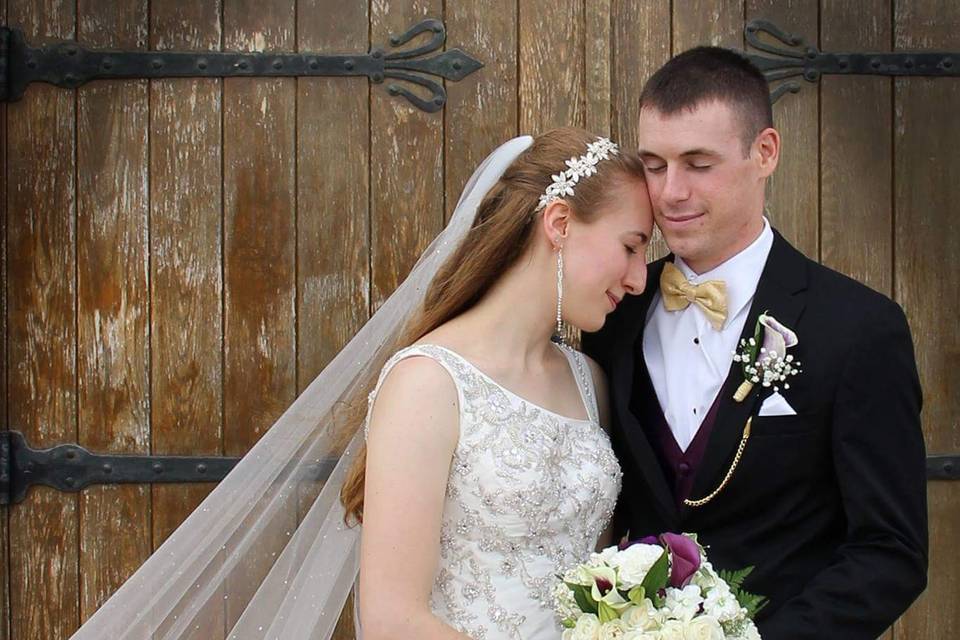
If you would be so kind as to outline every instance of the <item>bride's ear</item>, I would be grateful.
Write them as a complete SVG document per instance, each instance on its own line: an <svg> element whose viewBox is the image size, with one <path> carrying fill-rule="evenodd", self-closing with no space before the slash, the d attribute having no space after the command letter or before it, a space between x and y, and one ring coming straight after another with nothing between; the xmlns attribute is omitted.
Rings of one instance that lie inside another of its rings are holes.
<svg viewBox="0 0 960 640"><path fill-rule="evenodd" d="M571 216L571 211L569 206L564 199L559 199L554 201L547 205L543 212L541 219L541 223L547 239L554 249L561 245L568 234L568 229Z"/></svg>

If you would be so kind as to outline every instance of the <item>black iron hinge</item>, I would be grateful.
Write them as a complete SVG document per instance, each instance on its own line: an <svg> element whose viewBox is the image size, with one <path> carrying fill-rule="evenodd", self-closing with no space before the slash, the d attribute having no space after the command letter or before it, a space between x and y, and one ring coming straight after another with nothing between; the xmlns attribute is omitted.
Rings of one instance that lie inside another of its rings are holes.
<svg viewBox="0 0 960 640"><path fill-rule="evenodd" d="M482 63L456 47L429 57L425 56L442 48L446 38L445 27L440 20L425 19L401 35L391 36L390 43L392 49L403 45L422 34L430 34L426 44L408 50L388 51L377 47L366 53L339 55L281 52L222 52L124 51L88 49L73 42L60 42L37 48L29 47L19 30L0 26L0 101L9 102L19 100L30 83L43 82L66 88L75 88L93 79L201 77L367 76L374 84L381 84L387 79L396 80L386 85L389 94L403 97L425 112L437 112L446 102L445 86L428 76L458 81L482 67ZM401 83L408 83L426 88L430 95L425 98L410 91Z"/></svg>
<svg viewBox="0 0 960 640"><path fill-rule="evenodd" d="M47 449L32 449L20 432L3 430L0 434L0 504L11 504L23 501L30 486L40 484L50 486L62 491L75 492L93 484L138 483L170 483L215 482L223 479L240 458L220 457L117 455L94 454L76 444L63 444Z"/></svg>
<svg viewBox="0 0 960 640"><path fill-rule="evenodd" d="M761 70L769 83L800 76L809 83L818 82L821 76L834 74L859 75L960 77L960 52L919 51L913 52L851 52L833 53L823 52L800 37L786 32L769 21L754 20L745 25L745 38L753 48L776 55L773 57L744 52L745 56ZM775 102L787 92L796 93L801 89L798 82L791 81L778 85L771 93L771 101ZM775 46L761 40L763 33L785 46Z"/></svg>

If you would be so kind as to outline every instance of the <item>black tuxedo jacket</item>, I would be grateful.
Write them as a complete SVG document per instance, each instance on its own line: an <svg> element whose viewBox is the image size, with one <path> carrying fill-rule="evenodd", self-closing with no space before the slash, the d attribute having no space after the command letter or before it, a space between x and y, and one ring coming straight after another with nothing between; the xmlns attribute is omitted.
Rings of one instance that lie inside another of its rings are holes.
<svg viewBox="0 0 960 640"><path fill-rule="evenodd" d="M910 333L903 311L889 299L804 257L776 232L742 335L752 335L758 316L765 311L798 334L799 344L789 350L802 364L802 372L790 380L790 390L780 390L798 415L754 417L744 454L729 484L709 504L696 508L677 506L659 459L638 420L646 403L657 402L644 361L641 345L646 316L666 258L650 265L645 293L625 298L598 333L583 335L583 350L599 362L609 378L612 420L611 437L625 476L615 518L617 537L628 534L631 539L668 531L697 532L716 568L756 567L744 587L771 600L756 620L764 640L876 639L910 604L926 586L927 542L925 451L920 424L921 394ZM757 385L741 404L731 398L744 377L739 364L732 363L703 460L696 472L691 498L705 497L719 485L732 461L747 420L773 390Z"/></svg>

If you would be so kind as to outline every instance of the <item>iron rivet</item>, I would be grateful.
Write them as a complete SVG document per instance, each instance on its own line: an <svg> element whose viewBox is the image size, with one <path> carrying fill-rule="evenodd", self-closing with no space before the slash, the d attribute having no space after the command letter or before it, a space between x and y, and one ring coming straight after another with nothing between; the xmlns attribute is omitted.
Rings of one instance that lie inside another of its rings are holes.
<svg viewBox="0 0 960 640"><path fill-rule="evenodd" d="M949 58L945 58L942 64L944 68L948 69L952 68L953 64L953 60Z"/></svg>
<svg viewBox="0 0 960 640"><path fill-rule="evenodd" d="M75 482L74 478L72 477L69 477L65 478L65 481L68 486L73 486Z"/></svg>
<svg viewBox="0 0 960 640"><path fill-rule="evenodd" d="M847 68L849 64L849 60L845 57L841 57L837 60L841 68Z"/></svg>
<svg viewBox="0 0 960 640"><path fill-rule="evenodd" d="M315 59L311 59L309 63L309 67L314 70L318 68L319 66L319 62Z"/></svg>
<svg viewBox="0 0 960 640"><path fill-rule="evenodd" d="M163 467L161 463L157 463L153 464L152 468L154 472L159 474L163 471Z"/></svg>
<svg viewBox="0 0 960 640"><path fill-rule="evenodd" d="M75 75L71 73L69 73L64 76L65 81L69 84L74 84L77 80L77 79Z"/></svg>
<svg viewBox="0 0 960 640"><path fill-rule="evenodd" d="M912 69L914 66L914 60L911 58L907 58L904 63L904 66L908 69Z"/></svg>
<svg viewBox="0 0 960 640"><path fill-rule="evenodd" d="M753 33L757 31L757 26L752 24L751 24L747 26L747 31L751 33Z"/></svg>
<svg viewBox="0 0 960 640"><path fill-rule="evenodd" d="M112 473L112 467L113 466L108 463L102 466L103 471L108 474Z"/></svg>
<svg viewBox="0 0 960 640"><path fill-rule="evenodd" d="M28 68L32 69L36 69L37 68L37 64L35 60L29 60L27 64Z"/></svg>
<svg viewBox="0 0 960 640"><path fill-rule="evenodd" d="M812 49L808 49L806 53L806 57L811 60L815 59L817 56L817 52L816 50L811 48Z"/></svg>
<svg viewBox="0 0 960 640"><path fill-rule="evenodd" d="M949 462L948 462L944 464L943 468L944 472L948 474L952 473L954 469L953 464Z"/></svg>
<svg viewBox="0 0 960 640"><path fill-rule="evenodd" d="M281 60L277 59L278 60L274 60L273 65L272 65L274 69L278 70L282 68L283 67L283 63Z"/></svg>
<svg viewBox="0 0 960 640"><path fill-rule="evenodd" d="M391 45L396 46L400 44L400 38L395 35L390 37L390 41Z"/></svg>
<svg viewBox="0 0 960 640"><path fill-rule="evenodd" d="M438 33L442 32L442 27L439 25L437 25L432 28L432 30L433 32Z"/></svg>
<svg viewBox="0 0 960 640"><path fill-rule="evenodd" d="M247 61L240 61L237 66L241 69L245 69L244 70L248 68L248 64Z"/></svg>
<svg viewBox="0 0 960 640"><path fill-rule="evenodd" d="M378 72L373 74L372 78L375 83L379 83L383 81L384 77L383 74Z"/></svg>
<svg viewBox="0 0 960 640"><path fill-rule="evenodd" d="M434 103L435 104L439 106L444 104L444 99L440 97L436 97L433 101Z"/></svg>
<svg viewBox="0 0 960 640"><path fill-rule="evenodd" d="M204 70L208 67L208 63L206 59L202 58L198 60L197 65L199 69Z"/></svg>
<svg viewBox="0 0 960 640"><path fill-rule="evenodd" d="M871 58L870 64L873 69L879 69L881 65L881 61L877 58L873 58L872 60Z"/></svg>
<svg viewBox="0 0 960 640"><path fill-rule="evenodd" d="M379 50L374 50L372 53L372 57L375 59L379 59L382 55L382 52Z"/></svg>
<svg viewBox="0 0 960 640"><path fill-rule="evenodd" d="M75 452L73 451L69 451L65 453L66 457L66 458L71 460L75 458L76 456Z"/></svg>
<svg viewBox="0 0 960 640"><path fill-rule="evenodd" d="M395 85L391 85L388 87L388 91L391 96L395 96L399 94L399 88Z"/></svg>
<svg viewBox="0 0 960 640"><path fill-rule="evenodd" d="M104 59L102 63L102 67L105 69L111 69L113 65L112 61L109 59Z"/></svg>
<svg viewBox="0 0 960 640"><path fill-rule="evenodd" d="M155 59L152 61L152 65L154 69L159 69L163 67L163 61L159 59Z"/></svg>
<svg viewBox="0 0 960 640"><path fill-rule="evenodd" d="M202 474L206 472L207 468L205 464L201 463L197 465L197 471Z"/></svg>
<svg viewBox="0 0 960 640"><path fill-rule="evenodd" d="M355 64L353 60L349 59L344 62L344 66L347 70L351 70L354 68Z"/></svg>
<svg viewBox="0 0 960 640"><path fill-rule="evenodd" d="M452 64L453 69L458 71L462 69L462 64L458 61L454 61Z"/></svg>

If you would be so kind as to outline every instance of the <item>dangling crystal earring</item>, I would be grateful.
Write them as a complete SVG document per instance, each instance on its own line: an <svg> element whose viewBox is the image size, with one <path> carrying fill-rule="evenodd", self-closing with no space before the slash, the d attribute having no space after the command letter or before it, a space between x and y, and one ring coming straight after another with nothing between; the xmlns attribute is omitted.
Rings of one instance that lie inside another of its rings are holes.
<svg viewBox="0 0 960 640"><path fill-rule="evenodd" d="M564 344L562 328L562 308L563 286L563 266L562 245L559 245L557 253L557 303L556 326L555 334L550 338L554 342L562 345Z"/></svg>

